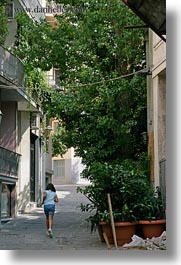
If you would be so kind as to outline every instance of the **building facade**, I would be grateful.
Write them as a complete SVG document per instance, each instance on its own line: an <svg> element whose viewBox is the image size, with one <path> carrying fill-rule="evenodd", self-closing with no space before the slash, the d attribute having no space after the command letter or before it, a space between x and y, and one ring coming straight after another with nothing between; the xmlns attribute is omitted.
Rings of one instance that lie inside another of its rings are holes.
<svg viewBox="0 0 181 265"><path fill-rule="evenodd" d="M40 204L43 191L47 183L52 181L52 170L51 147L45 148L46 143L42 141L41 128L41 121L43 113L37 95L31 96L30 89L25 86L25 75L24 66L22 62L8 50L14 44L17 26L14 12L26 12L33 19L37 21L42 17L43 13L29 12L28 7L34 8L41 7L40 2L46 1L9 1L7 9L9 13L8 26L9 33L3 46L0 46L0 112L2 116L0 127L0 220L6 218L15 217L17 213L27 211L36 205ZM52 142L48 134L48 144Z"/></svg>
<svg viewBox="0 0 181 265"><path fill-rule="evenodd" d="M56 185L72 184L76 184L83 183L85 179L81 178L81 173L84 167L82 163L81 162L81 158L77 157L75 157L74 152L74 148L70 148L66 153L63 157L59 156L55 157L53 157L53 172L54 170L53 179L53 183Z"/></svg>
<svg viewBox="0 0 181 265"><path fill-rule="evenodd" d="M36 113L40 120L41 109L35 100L29 98L27 90L22 88L24 83L23 78L24 70L22 62L3 47L0 47L0 108L3 115L0 127L0 161L1 159L0 167L1 213L2 217L15 217L17 210L25 210L31 201L35 202L37 198L37 180L40 176L40 171L39 164L41 159L40 148L41 148L39 130L35 131L31 129L31 113Z"/></svg>
<svg viewBox="0 0 181 265"><path fill-rule="evenodd" d="M147 77L147 100L148 120L147 128L148 126L149 146L149 150L151 157L151 180L154 186L160 186L164 197L164 202L166 197L166 43L156 34L150 29L148 33L147 59L148 67L152 74Z"/></svg>

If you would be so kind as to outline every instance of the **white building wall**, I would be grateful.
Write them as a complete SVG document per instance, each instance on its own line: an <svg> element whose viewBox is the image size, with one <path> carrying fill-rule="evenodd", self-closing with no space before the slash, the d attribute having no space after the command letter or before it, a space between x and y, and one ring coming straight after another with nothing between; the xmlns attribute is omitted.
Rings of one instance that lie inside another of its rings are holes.
<svg viewBox="0 0 181 265"><path fill-rule="evenodd" d="M81 162L82 161L81 158L77 157L73 157L75 158L72 158L72 183L77 184L79 181L80 183L81 177L81 173L83 169L83 166Z"/></svg>
<svg viewBox="0 0 181 265"><path fill-rule="evenodd" d="M72 159L65 159L65 178L63 179L62 180L63 183L66 184L72 184L72 175L71 171L72 167Z"/></svg>
<svg viewBox="0 0 181 265"><path fill-rule="evenodd" d="M17 194L18 198L18 209L21 211L25 210L30 200L30 131L29 120L27 117L27 112L20 112L20 116L19 129L20 136L19 139L21 140L19 144L18 152L22 155L22 157L20 165L20 177L18 183L18 190Z"/></svg>

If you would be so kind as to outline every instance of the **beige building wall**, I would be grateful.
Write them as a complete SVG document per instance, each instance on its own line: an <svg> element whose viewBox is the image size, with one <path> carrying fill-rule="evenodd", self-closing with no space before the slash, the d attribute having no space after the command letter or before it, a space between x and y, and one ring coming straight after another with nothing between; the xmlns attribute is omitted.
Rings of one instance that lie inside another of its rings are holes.
<svg viewBox="0 0 181 265"><path fill-rule="evenodd" d="M73 150L69 149L66 154L62 157L61 156L53 157L53 166L54 170L53 179L53 183L56 185L67 184L71 184L71 167L72 151ZM62 174L56 174L56 169L55 171L56 163L60 163L59 162L62 164L64 169L61 171L63 171Z"/></svg>
<svg viewBox="0 0 181 265"><path fill-rule="evenodd" d="M61 156L53 157L53 165L54 171L53 178L53 182L55 185L70 184L76 184L80 182L81 180L81 173L83 169L83 166L81 162L81 158L77 157L74 157L74 148L70 148L64 156L62 158ZM61 170L56 171L57 164L59 164L59 167L62 167Z"/></svg>
<svg viewBox="0 0 181 265"><path fill-rule="evenodd" d="M152 71L153 85L153 95L154 123L154 139L155 161L154 165L155 185L156 186L160 185L160 164L163 159L166 159L166 153L165 149L166 145L166 43L162 40L153 32L153 67Z"/></svg>
<svg viewBox="0 0 181 265"><path fill-rule="evenodd" d="M149 54L147 59L149 63L148 62L148 66L152 73L152 75L148 77L147 86L148 84L148 125L149 143L149 147L151 158L151 180L155 187L161 185L163 180L161 178L163 174L163 164L166 160L166 43L157 36L154 32L150 30L149 33L148 52Z"/></svg>

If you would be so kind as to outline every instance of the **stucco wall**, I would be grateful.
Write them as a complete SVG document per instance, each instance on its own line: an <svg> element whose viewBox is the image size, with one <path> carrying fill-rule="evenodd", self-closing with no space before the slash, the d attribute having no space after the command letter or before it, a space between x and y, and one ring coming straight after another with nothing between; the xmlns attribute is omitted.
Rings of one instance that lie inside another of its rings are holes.
<svg viewBox="0 0 181 265"><path fill-rule="evenodd" d="M161 160L166 158L166 43L159 38L156 34L152 32L152 52L153 56L152 63L152 84L153 98L150 102L152 101L153 115L153 122L152 129L154 133L154 185L156 186L160 185L160 166L159 164Z"/></svg>
<svg viewBox="0 0 181 265"><path fill-rule="evenodd" d="M18 209L21 210L25 210L29 202L30 198L30 129L29 120L27 117L27 112L20 112L18 117L22 120L19 121L19 136L20 140L19 145L19 151L23 158L21 161L20 172L18 192Z"/></svg>

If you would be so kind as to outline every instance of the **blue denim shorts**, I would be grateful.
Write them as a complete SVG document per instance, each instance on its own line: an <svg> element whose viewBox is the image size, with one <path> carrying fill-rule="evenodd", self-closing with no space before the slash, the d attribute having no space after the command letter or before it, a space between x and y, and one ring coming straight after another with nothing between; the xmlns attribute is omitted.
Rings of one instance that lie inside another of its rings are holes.
<svg viewBox="0 0 181 265"><path fill-rule="evenodd" d="M47 204L49 205L44 205L44 212L46 216L49 215L54 215L55 209L55 205L53 204Z"/></svg>

